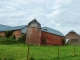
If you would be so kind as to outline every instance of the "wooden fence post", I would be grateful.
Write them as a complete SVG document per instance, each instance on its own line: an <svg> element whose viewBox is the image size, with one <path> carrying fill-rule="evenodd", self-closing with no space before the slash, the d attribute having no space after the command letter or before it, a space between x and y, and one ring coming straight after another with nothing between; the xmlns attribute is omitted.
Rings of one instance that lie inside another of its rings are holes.
<svg viewBox="0 0 80 60"><path fill-rule="evenodd" d="M29 37L28 43L28 47L27 56L27 60L29 60L29 56L30 48L29 42L30 44L30 37L31 31L30 33L30 28L29 27L27 28L28 32L27 30L28 34L28 39Z"/></svg>
<svg viewBox="0 0 80 60"><path fill-rule="evenodd" d="M75 55L75 46L74 48L74 57Z"/></svg>
<svg viewBox="0 0 80 60"><path fill-rule="evenodd" d="M60 56L60 49L58 45L58 59L60 58L59 54Z"/></svg>

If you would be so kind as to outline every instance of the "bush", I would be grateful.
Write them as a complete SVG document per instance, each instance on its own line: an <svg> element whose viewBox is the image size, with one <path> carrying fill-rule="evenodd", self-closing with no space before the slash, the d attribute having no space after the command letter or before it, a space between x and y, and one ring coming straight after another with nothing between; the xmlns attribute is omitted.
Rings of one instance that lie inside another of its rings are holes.
<svg viewBox="0 0 80 60"><path fill-rule="evenodd" d="M0 38L0 44L18 44L18 41L14 39L10 38Z"/></svg>
<svg viewBox="0 0 80 60"><path fill-rule="evenodd" d="M17 60L13 57L11 57L6 60Z"/></svg>
<svg viewBox="0 0 80 60"><path fill-rule="evenodd" d="M42 41L42 44L45 45L46 45L47 41L47 39L45 37Z"/></svg>
<svg viewBox="0 0 80 60"><path fill-rule="evenodd" d="M16 44L21 43L25 43L26 35L27 34L22 34L20 38L17 40L15 39L15 35L11 36L8 35L7 38L1 37L0 38L0 44ZM7 34L6 33L6 35L7 35Z"/></svg>
<svg viewBox="0 0 80 60"><path fill-rule="evenodd" d="M15 35L13 35L8 38L16 39Z"/></svg>
<svg viewBox="0 0 80 60"><path fill-rule="evenodd" d="M30 57L29 60L36 60L32 57Z"/></svg>
<svg viewBox="0 0 80 60"><path fill-rule="evenodd" d="M13 31L7 30L9 31L5 31L5 34L6 38L9 38L11 35L12 37Z"/></svg>
<svg viewBox="0 0 80 60"><path fill-rule="evenodd" d="M65 45L66 39L64 37L62 40L63 45Z"/></svg>
<svg viewBox="0 0 80 60"><path fill-rule="evenodd" d="M22 34L20 38L18 40L19 43L25 43L26 35L27 34Z"/></svg>

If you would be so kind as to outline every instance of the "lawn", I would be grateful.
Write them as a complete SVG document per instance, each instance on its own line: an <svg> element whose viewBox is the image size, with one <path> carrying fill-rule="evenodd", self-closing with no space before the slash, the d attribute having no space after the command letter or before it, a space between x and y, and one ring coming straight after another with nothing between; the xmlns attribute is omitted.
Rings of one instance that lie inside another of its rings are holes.
<svg viewBox="0 0 80 60"><path fill-rule="evenodd" d="M80 60L80 46L76 46L69 45L65 46L61 46L59 47L60 49L60 58L59 59L57 58L58 54L58 46L30 46L30 57L32 57L36 60ZM2 59L4 60L8 59L6 60L27 60L27 45L23 44L17 44L13 45L0 45L0 60ZM77 47L75 48L76 50L76 56L74 56L74 47Z"/></svg>

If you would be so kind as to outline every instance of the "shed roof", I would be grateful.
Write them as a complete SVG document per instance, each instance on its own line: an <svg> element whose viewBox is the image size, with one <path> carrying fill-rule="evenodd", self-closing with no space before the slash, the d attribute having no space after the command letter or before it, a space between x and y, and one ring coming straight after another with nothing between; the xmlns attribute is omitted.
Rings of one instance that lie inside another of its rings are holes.
<svg viewBox="0 0 80 60"><path fill-rule="evenodd" d="M1 31L14 30L23 29L24 28L28 26L26 25L22 25L20 26L11 27L5 26L6 27L2 26L0 27L0 31ZM64 36L61 32L54 29L52 29L48 27L42 27L41 29L42 31L54 34L61 36ZM23 32L26 33L26 30L24 29Z"/></svg>
<svg viewBox="0 0 80 60"><path fill-rule="evenodd" d="M27 26L28 25L21 25L23 26L19 26L11 27L7 27L0 30L1 31L13 30L16 30L21 29ZM1 27L0 26L0 28L1 28Z"/></svg>
<svg viewBox="0 0 80 60"><path fill-rule="evenodd" d="M9 29L14 30L16 30L21 29L25 27L27 27L27 25L23 25L21 26L16 26Z"/></svg>
<svg viewBox="0 0 80 60"><path fill-rule="evenodd" d="M0 24L0 31L4 31L3 30L11 28L12 27L8 26Z"/></svg>
<svg viewBox="0 0 80 60"><path fill-rule="evenodd" d="M78 35L79 37L80 35L78 33L73 30L72 30L65 35L66 37L69 33L73 33Z"/></svg>
<svg viewBox="0 0 80 60"><path fill-rule="evenodd" d="M71 30L70 32L76 32L72 30Z"/></svg>
<svg viewBox="0 0 80 60"><path fill-rule="evenodd" d="M55 34L60 36L64 36L61 32L54 29L52 29L48 27L42 27L42 29L40 30L50 33Z"/></svg>

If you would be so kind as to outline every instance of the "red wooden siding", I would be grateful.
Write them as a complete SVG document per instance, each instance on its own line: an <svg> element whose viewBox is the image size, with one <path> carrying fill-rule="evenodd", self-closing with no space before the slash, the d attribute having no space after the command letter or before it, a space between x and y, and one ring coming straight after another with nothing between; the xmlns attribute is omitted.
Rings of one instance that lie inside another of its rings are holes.
<svg viewBox="0 0 80 60"><path fill-rule="evenodd" d="M47 41L46 40L47 44L48 45L62 45L62 41L63 37L53 34L45 32L42 31L41 36L41 42L45 37Z"/></svg>

